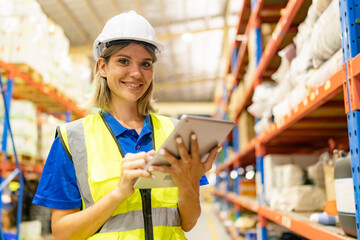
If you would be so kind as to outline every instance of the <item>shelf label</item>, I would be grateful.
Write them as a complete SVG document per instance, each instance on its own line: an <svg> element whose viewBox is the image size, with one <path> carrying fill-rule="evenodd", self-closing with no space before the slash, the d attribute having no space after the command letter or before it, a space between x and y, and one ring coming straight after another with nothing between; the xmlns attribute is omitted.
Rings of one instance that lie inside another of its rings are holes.
<svg viewBox="0 0 360 240"><path fill-rule="evenodd" d="M325 91L329 90L331 86L331 82L332 81L328 80L325 82L324 89Z"/></svg>
<svg viewBox="0 0 360 240"><path fill-rule="evenodd" d="M312 92L310 95L310 99L312 102L315 98L315 94L316 96L315 92Z"/></svg>
<svg viewBox="0 0 360 240"><path fill-rule="evenodd" d="M308 103L308 98L305 98L303 101L303 105L306 106Z"/></svg>
<svg viewBox="0 0 360 240"><path fill-rule="evenodd" d="M291 220L290 218L286 216L282 216L281 223L281 224L287 228L291 229L289 228L291 228Z"/></svg>
<svg viewBox="0 0 360 240"><path fill-rule="evenodd" d="M335 179L334 183L336 192L335 190L337 204L337 208L338 212L353 214L355 214L355 204L354 193L353 180L350 176L350 178L345 178Z"/></svg>

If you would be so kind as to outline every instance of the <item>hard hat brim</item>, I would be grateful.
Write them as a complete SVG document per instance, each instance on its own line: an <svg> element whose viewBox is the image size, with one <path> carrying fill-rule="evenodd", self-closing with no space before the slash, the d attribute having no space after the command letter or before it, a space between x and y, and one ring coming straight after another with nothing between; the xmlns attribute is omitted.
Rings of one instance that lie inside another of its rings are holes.
<svg viewBox="0 0 360 240"><path fill-rule="evenodd" d="M153 45L158 51L158 53L161 53L163 51L164 47L162 44L157 41L153 41L148 39L135 37L127 37L129 36L121 38L122 37L110 38L106 39L106 41L101 41L101 39L97 39L94 43L94 52L93 50L94 59L97 61L106 45L106 43L108 43L114 41L122 40L127 41L135 41L144 42Z"/></svg>

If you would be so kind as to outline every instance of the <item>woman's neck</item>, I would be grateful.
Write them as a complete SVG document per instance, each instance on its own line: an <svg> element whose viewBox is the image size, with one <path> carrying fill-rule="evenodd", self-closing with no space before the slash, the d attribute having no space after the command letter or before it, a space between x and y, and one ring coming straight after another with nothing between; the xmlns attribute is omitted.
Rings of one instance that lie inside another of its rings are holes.
<svg viewBox="0 0 360 240"><path fill-rule="evenodd" d="M110 104L109 112L121 125L129 129L134 129L140 134L143 125L144 119L143 117L138 114L137 104L136 103L132 104L134 105L126 103L128 104Z"/></svg>

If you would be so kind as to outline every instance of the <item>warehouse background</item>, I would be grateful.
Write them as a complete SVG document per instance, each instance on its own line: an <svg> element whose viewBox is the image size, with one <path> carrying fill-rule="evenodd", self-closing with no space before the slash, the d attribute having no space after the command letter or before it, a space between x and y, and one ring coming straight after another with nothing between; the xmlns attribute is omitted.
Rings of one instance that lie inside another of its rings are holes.
<svg viewBox="0 0 360 240"><path fill-rule="evenodd" d="M133 10L150 21L165 48L155 65L155 96L160 114L177 117L183 114L203 115L234 121L237 125L224 143L224 147L208 176L211 185L202 188L201 196L203 211L197 226L188 235L189 239L354 239L360 230L355 226L360 213L358 194L359 182L358 163L359 96L360 42L360 9L356 0L151 0L78 0L0 0L0 66L5 102L0 101L0 127L1 145L0 164L2 199L1 229L6 239L51 239L50 210L31 204L43 166L52 143L56 126L85 116L91 112L80 107L86 101L92 88L92 70L95 63L92 54L92 44L107 20L118 13ZM10 108L9 121L5 112L5 108ZM15 215L20 208L22 218ZM12 132L6 127L10 123Z"/></svg>

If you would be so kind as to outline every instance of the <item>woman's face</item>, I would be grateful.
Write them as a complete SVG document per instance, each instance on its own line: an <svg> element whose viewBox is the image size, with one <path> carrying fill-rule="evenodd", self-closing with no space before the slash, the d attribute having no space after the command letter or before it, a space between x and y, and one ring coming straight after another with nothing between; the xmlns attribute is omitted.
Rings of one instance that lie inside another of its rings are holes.
<svg viewBox="0 0 360 240"><path fill-rule="evenodd" d="M148 88L153 78L153 65L152 58L149 52L147 52L143 46L135 43L130 43L129 45L113 54L110 58L108 64L105 63L104 59L100 58L98 63L101 76L106 78L108 86L111 92L111 99L116 98L116 100L135 103L141 98Z"/></svg>

